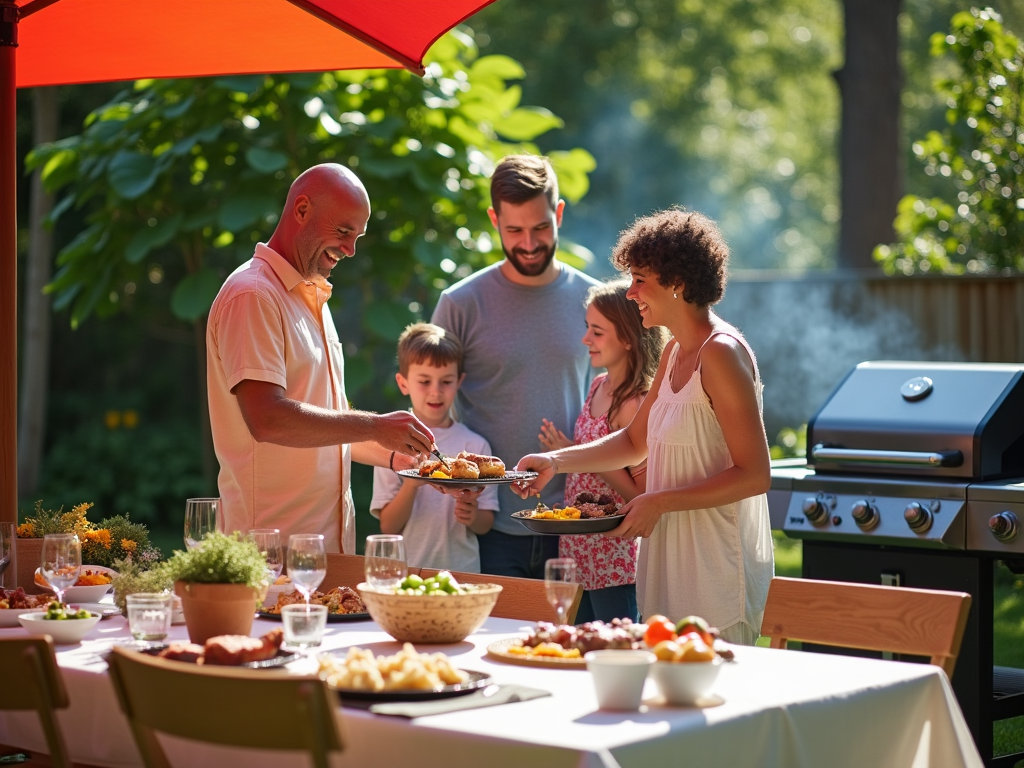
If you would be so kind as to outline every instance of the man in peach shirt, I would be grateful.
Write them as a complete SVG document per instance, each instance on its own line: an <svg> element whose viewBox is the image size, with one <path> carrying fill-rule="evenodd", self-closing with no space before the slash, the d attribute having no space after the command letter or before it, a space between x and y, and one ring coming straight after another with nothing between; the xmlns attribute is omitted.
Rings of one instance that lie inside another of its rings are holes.
<svg viewBox="0 0 1024 768"><path fill-rule="evenodd" d="M371 210L366 190L352 171L337 164L322 164L305 171L292 184L279 222L268 244L257 244L254 256L228 276L211 308L207 331L208 389L214 447L221 467L218 481L222 503L223 529L228 532L263 527L280 528L283 542L295 533L323 533L328 552L355 553L354 509L349 485L351 460L399 470L415 466L417 454L431 451L433 433L409 412L379 414L350 410L344 387L342 346L326 303L331 294L330 272L343 258L355 256L356 240L364 234Z"/></svg>

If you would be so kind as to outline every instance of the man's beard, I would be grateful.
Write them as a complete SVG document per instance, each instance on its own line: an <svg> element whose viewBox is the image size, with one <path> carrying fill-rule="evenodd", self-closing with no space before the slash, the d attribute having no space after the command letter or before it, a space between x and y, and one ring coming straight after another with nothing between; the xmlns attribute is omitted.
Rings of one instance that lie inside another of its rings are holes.
<svg viewBox="0 0 1024 768"><path fill-rule="evenodd" d="M509 263L522 275L528 277L533 277L541 275L548 267L553 260L558 247L558 240L557 236L549 248L538 246L537 251L546 251L546 255L541 261L529 264L522 263L518 254L525 253L520 249L513 249L511 252L502 242L502 248Z"/></svg>

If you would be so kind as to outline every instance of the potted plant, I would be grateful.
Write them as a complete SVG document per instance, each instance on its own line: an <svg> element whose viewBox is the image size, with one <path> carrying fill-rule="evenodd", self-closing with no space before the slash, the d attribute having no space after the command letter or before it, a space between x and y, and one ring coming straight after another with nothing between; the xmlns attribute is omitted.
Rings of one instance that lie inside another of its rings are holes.
<svg viewBox="0 0 1024 768"><path fill-rule="evenodd" d="M173 581L175 592L181 599L187 629L191 642L201 644L211 637L224 634L246 635L250 633L256 610L261 603L269 585L265 558L253 542L244 540L240 536L213 533L207 535L199 546L187 551L176 551L164 566L168 576Z"/></svg>
<svg viewBox="0 0 1024 768"><path fill-rule="evenodd" d="M127 619L127 606L126 599L129 594L144 593L157 593L171 590L173 583L167 571L165 563L148 564L144 561L139 561L130 555L123 559L115 560L112 567L118 573L112 579L114 603Z"/></svg>

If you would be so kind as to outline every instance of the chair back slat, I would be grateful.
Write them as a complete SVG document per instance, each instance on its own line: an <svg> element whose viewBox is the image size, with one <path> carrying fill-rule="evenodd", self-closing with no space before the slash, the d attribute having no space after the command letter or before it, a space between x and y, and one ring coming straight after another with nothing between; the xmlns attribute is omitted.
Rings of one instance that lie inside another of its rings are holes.
<svg viewBox="0 0 1024 768"><path fill-rule="evenodd" d="M972 597L968 593L777 577L771 581L760 634L770 637L772 647L785 647L786 641L795 640L832 646L924 656L951 676L960 647Z"/></svg>
<svg viewBox="0 0 1024 768"><path fill-rule="evenodd" d="M49 635L32 636L0 639L0 667L4 681L0 688L0 710L35 710L39 716L50 753L51 764L60 768L66 768L72 764L54 710L69 707L69 702L63 680L56 662L52 639Z"/></svg>
<svg viewBox="0 0 1024 768"><path fill-rule="evenodd" d="M331 691L318 677L290 675L286 672L192 665L148 656L115 646L110 659L110 672L122 709L132 724L140 750L144 755L153 745L142 741L148 730L212 743L261 749L304 750L313 755L324 750L339 752L343 747ZM274 712L274 727L265 729L254 725L266 721L267 712Z"/></svg>
<svg viewBox="0 0 1024 768"><path fill-rule="evenodd" d="M500 618L507 618L531 621L556 621L557 615L554 608L548 601L545 586L542 580L453 571L453 575L457 581L465 583L488 583L497 584L503 587L491 615ZM574 623L582 598L583 590L582 585L578 585L573 602L567 612L566 621L570 624ZM423 568L419 574L424 578L437 574L439 570Z"/></svg>
<svg viewBox="0 0 1024 768"><path fill-rule="evenodd" d="M327 555L327 571L324 579L318 589L325 592L340 586L347 586L353 589L360 583L365 581L365 558L361 555L352 555L331 553Z"/></svg>

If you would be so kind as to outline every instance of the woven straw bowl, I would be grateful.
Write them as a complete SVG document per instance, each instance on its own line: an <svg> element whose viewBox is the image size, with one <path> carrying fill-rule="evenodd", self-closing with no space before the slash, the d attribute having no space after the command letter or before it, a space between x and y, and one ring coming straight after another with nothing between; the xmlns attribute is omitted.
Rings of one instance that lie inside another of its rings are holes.
<svg viewBox="0 0 1024 768"><path fill-rule="evenodd" d="M390 591L377 589L361 582L357 588L372 619L386 632L399 641L415 643L438 644L459 642L478 629L490 614L502 589L501 585L487 584L474 584L468 593L437 595L416 595L396 594Z"/></svg>

